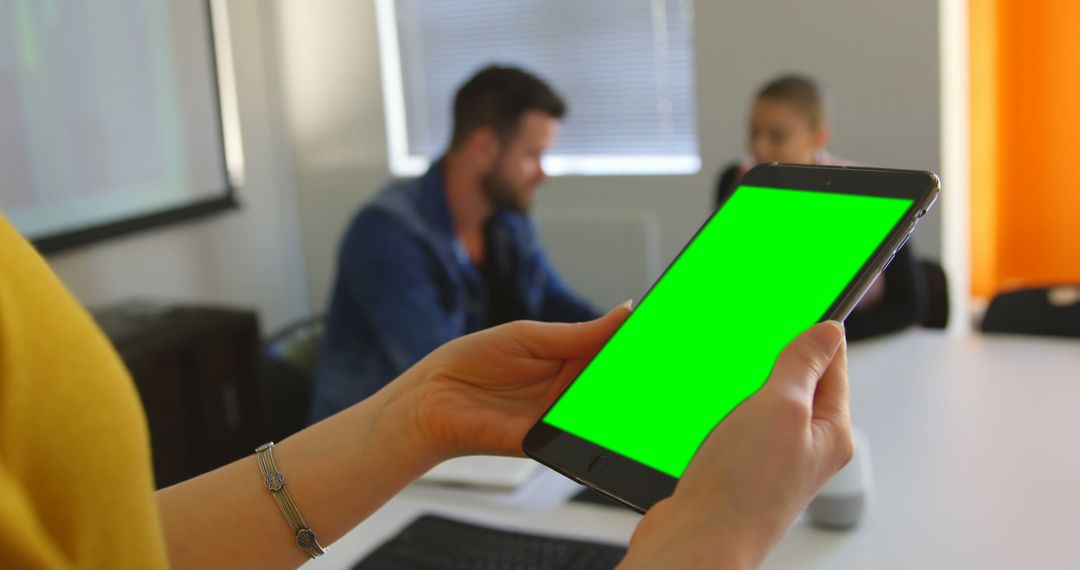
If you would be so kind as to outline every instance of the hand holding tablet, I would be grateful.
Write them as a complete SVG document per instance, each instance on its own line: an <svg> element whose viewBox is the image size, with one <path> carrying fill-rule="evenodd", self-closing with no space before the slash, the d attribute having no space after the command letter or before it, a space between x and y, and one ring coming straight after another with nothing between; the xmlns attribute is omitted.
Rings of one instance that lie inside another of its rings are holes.
<svg viewBox="0 0 1080 570"><path fill-rule="evenodd" d="M747 172L736 191L717 209L620 328L528 434L523 446L527 455L642 512L672 494L699 447L718 424L764 384L786 344L815 323L828 320L842 321L908 238L939 192L939 180L929 172L843 167L764 165Z"/></svg>

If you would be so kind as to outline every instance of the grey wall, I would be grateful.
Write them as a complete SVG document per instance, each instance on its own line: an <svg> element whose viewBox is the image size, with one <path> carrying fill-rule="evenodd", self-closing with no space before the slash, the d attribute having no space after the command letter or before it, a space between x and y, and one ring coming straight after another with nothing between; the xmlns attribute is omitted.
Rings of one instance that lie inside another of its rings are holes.
<svg viewBox="0 0 1080 570"><path fill-rule="evenodd" d="M538 195L537 210L542 228L560 228L559 232L544 232L554 260L570 281L598 305L606 307L631 296L639 296L655 272L673 256L710 211L713 183L721 165L743 154L744 113L754 90L767 78L779 72L797 70L816 75L829 89L832 110L835 153L857 162L885 166L939 168L937 4L931 0L896 2L884 0L772 0L732 2L696 1L695 37L702 173L687 176L565 177L551 180ZM314 306L324 307L331 283L337 242L348 219L388 178L377 40L372 3L349 0L311 0L302 3L279 0L274 6L275 35L280 53L280 70L296 176L305 259ZM612 238L616 224L599 224L596 232L564 230L571 219L640 220L625 240ZM927 219L914 241L920 255L940 257L940 233L937 218ZM652 257L660 259L645 270L624 265ZM597 259L597 263L581 262L584 255Z"/></svg>
<svg viewBox="0 0 1080 570"><path fill-rule="evenodd" d="M131 297L155 298L170 301L209 302L251 307L260 312L263 328L269 330L310 313L307 282L301 257L296 199L278 89L276 54L265 30L269 29L267 5L257 0L228 0L242 135L245 143L246 182L238 193L243 208L210 219L146 232L49 257L50 264L84 304L99 306Z"/></svg>
<svg viewBox="0 0 1080 570"><path fill-rule="evenodd" d="M98 305L133 296L249 305L259 310L268 329L324 307L332 278L337 241L351 214L389 178L373 4L369 1L329 0L288 1L229 0L248 179L240 194L244 209L201 222L157 230L49 258L53 266L85 304ZM890 2L883 0L774 0L766 2L697 2L695 33L702 172L691 176L567 177L551 180L539 194L537 211L552 257L571 283L598 305L605 307L640 293L709 212L715 174L722 164L742 154L744 112L753 91L765 78L782 71L801 70L818 76L831 92L835 153L866 164L938 168L937 4L929 0ZM915 241L920 253L935 258L941 254L937 218L926 221Z"/></svg>
<svg viewBox="0 0 1080 570"><path fill-rule="evenodd" d="M884 0L768 0L764 1L696 2L699 110L704 171L713 172L742 147L744 112L756 87L778 72L801 71L818 78L826 89L833 140L830 146L834 154L867 165L940 171L938 3L932 0L907 0L903 2ZM922 222L913 242L920 256L941 260L940 213L937 208Z"/></svg>

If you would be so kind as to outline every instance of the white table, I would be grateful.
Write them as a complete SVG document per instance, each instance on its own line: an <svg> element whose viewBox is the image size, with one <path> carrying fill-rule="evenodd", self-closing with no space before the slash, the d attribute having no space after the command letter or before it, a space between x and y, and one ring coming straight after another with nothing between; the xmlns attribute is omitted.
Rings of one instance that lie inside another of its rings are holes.
<svg viewBox="0 0 1080 570"><path fill-rule="evenodd" d="M856 530L845 532L825 531L799 521L766 561L764 568L981 568L1080 568L1080 341L1025 337L979 336L956 338L920 331L853 346L850 361L854 420L870 442L875 489L868 516ZM307 568L346 568L423 512L434 512L504 528L625 543L639 517L628 511L561 500L574 488L555 474L546 474L515 495L496 496L414 485L340 540L327 555Z"/></svg>

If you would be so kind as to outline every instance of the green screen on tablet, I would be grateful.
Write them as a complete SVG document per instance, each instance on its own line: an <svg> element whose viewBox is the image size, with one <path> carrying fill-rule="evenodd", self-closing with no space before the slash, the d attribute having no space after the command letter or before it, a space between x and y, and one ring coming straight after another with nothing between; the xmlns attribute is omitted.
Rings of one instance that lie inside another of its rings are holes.
<svg viewBox="0 0 1080 570"><path fill-rule="evenodd" d="M764 384L780 351L791 340L822 317L913 204L908 199L747 186L740 187L722 206L641 302L631 316L543 418L544 422L674 477L680 477L702 442L719 421Z"/></svg>

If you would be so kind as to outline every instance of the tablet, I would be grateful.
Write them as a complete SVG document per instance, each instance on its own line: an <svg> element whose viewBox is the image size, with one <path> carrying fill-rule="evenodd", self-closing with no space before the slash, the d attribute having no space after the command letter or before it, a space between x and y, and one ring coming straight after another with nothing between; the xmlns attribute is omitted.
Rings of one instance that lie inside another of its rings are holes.
<svg viewBox="0 0 1080 570"><path fill-rule="evenodd" d="M908 240L920 219L937 199L940 183L934 173L885 169L771 164L753 168L692 238L619 329L524 438L523 449L528 456L641 512L670 494L700 445L720 421L764 384L780 351L795 337L818 321L845 319L876 278Z"/></svg>

